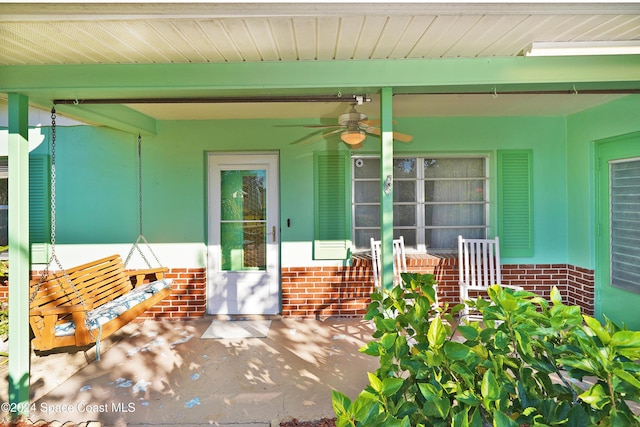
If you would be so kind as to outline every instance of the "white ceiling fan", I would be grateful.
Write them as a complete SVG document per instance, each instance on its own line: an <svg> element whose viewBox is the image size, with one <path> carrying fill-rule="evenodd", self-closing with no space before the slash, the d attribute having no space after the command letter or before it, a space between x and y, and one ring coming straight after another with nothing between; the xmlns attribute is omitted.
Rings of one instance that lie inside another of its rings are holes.
<svg viewBox="0 0 640 427"><path fill-rule="evenodd" d="M367 133L380 136L382 131L377 127L380 123L380 120L369 120L366 114L356 111L355 106L358 104L352 104L350 111L339 116L337 125L309 125L303 126L309 128L319 128L334 129L304 141L305 144L336 134L340 134L340 139L354 149L361 148ZM397 132L393 132L393 139L403 142L412 142L413 136L406 134Z"/></svg>

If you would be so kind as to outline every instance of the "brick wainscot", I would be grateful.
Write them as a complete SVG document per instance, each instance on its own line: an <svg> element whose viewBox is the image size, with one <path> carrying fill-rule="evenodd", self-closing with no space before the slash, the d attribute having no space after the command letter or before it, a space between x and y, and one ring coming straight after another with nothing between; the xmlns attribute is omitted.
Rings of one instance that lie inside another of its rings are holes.
<svg viewBox="0 0 640 427"><path fill-rule="evenodd" d="M374 287L370 260L365 257L355 257L351 266L339 267L291 267L282 269L282 317L308 318L345 317L359 317L365 314ZM592 315L594 310L594 271L566 264L504 264L502 270L504 284L518 285L547 298L553 286L558 287L566 304L581 306L583 313ZM204 268L188 269L173 268L166 277L175 279L171 296L146 312L138 319L179 320L202 317L206 314L206 272ZM408 271L435 274L438 285L438 296L441 302L458 303L458 282L457 259L455 255L441 256L423 255L408 255ZM8 287L6 283L0 285L0 300L7 301Z"/></svg>

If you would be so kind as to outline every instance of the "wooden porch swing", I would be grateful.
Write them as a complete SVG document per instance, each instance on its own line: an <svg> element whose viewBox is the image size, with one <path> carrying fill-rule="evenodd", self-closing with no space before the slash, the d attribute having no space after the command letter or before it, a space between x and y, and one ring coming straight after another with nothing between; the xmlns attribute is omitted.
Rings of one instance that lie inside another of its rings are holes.
<svg viewBox="0 0 640 427"><path fill-rule="evenodd" d="M129 270L118 254L113 255L67 269L63 268L55 252L55 185L56 177L55 160L56 118L54 106L52 110L51 202L51 256L40 279L31 281L30 290L30 324L33 334L32 345L35 350L44 351L65 347L82 347L95 344L98 358L100 340L106 338L171 294L171 280L164 277L169 268L163 267L152 268L139 246L140 241L145 243L159 265L158 260L142 234L142 199L141 136L138 137L139 193L139 237L132 247L127 258L127 263L136 249L147 263L148 269ZM59 272L49 274L49 266L55 261Z"/></svg>

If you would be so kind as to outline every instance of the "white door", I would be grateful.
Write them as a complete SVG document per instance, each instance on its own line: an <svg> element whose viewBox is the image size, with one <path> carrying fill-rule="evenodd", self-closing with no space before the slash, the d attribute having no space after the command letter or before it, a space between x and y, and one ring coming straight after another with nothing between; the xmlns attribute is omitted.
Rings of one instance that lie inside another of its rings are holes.
<svg viewBox="0 0 640 427"><path fill-rule="evenodd" d="M278 155L271 153L232 154L226 153L210 153L208 160L209 175L208 182L209 193L207 299L207 310L209 314L241 315L248 314L278 314L280 310L280 299L279 236Z"/></svg>

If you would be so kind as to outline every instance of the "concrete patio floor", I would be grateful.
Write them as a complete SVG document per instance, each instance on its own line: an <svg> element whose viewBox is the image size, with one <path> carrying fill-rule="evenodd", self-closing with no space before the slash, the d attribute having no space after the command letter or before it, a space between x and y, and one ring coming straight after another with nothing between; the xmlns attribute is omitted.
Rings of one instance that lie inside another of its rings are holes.
<svg viewBox="0 0 640 427"><path fill-rule="evenodd" d="M367 385L367 372L376 370L378 359L359 353L358 349L370 339L373 331L367 322L355 319L299 320L283 318L273 319L266 338L200 339L214 319L205 318L195 321L148 322L130 324L111 340L102 344L101 361L94 361L94 351L32 356L32 411L28 419L79 423L98 420L103 426L214 426L259 427L277 425L288 417L310 420L334 416L331 403L331 390L336 389L353 398Z"/></svg>

